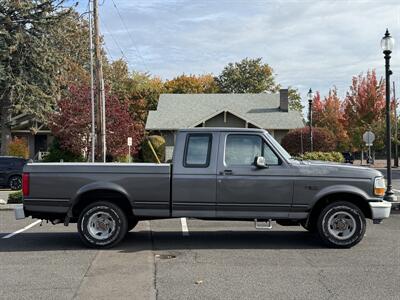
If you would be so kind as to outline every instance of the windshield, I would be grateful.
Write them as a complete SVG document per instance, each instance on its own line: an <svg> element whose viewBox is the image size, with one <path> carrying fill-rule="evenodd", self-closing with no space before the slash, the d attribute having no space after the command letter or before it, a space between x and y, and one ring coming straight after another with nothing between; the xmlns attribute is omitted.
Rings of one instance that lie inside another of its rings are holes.
<svg viewBox="0 0 400 300"><path fill-rule="evenodd" d="M292 159L291 155L272 137L272 136L267 132L265 133L268 138L268 141L272 144L275 149L277 149L280 154L287 160L288 160Z"/></svg>

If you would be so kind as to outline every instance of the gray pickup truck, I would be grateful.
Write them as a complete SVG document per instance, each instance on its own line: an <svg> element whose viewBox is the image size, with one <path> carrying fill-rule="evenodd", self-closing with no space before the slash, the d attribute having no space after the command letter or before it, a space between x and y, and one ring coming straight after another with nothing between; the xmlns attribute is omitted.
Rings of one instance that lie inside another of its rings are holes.
<svg viewBox="0 0 400 300"><path fill-rule="evenodd" d="M142 220L187 217L209 220L254 220L257 228L270 227L272 220L281 225L300 225L311 232L315 232L329 247L352 247L362 240L366 229L366 218L372 219L375 224L390 216L391 204L383 200L385 182L381 173L373 169L340 164L294 160L267 131L258 129L196 128L178 131L172 164L133 163L32 163L25 166L23 176L23 205L15 210L17 218L31 217L48 220L54 223L76 223L82 241L90 247L112 247L121 241L129 230Z"/></svg>

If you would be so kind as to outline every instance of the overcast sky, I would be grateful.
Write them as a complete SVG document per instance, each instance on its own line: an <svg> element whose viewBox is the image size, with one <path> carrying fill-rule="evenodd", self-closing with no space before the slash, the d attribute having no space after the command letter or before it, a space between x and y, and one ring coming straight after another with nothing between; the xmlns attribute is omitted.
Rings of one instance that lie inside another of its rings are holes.
<svg viewBox="0 0 400 300"><path fill-rule="evenodd" d="M365 1L361 0L298 1L246 0L100 0L101 30L105 37L106 47L110 58L115 59L125 55L131 70L147 71L164 79L170 79L180 74L196 74L212 73L217 76L227 63L239 61L246 57L262 57L264 62L273 67L278 82L285 86L293 86L298 88L304 98L310 87L325 95L333 84L337 86L340 95L344 95L354 75L375 68L380 77L383 73L384 60L380 45L380 40L387 26L397 42L392 58L393 79L400 85L400 0ZM80 1L79 9L86 9L88 1ZM122 17L122 21L114 4L115 3Z"/></svg>

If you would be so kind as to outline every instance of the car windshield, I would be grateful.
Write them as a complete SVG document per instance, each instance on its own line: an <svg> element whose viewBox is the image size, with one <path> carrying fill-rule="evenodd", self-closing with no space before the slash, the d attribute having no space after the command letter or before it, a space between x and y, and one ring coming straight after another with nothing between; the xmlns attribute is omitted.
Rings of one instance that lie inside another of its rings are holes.
<svg viewBox="0 0 400 300"><path fill-rule="evenodd" d="M268 138L268 142L269 140L275 149L276 148L281 155L287 160L288 160L292 159L291 155L271 136L268 132L264 133L266 134Z"/></svg>

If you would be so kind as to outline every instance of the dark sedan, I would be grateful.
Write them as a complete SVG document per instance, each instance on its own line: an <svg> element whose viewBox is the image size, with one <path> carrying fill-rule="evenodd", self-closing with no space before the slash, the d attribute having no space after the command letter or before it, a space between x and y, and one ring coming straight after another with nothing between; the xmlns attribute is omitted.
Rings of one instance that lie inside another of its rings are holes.
<svg viewBox="0 0 400 300"><path fill-rule="evenodd" d="M13 190L17 190L21 189L22 185L22 171L24 166L28 161L27 159L15 157L7 156L0 156L0 186L10 188Z"/></svg>

